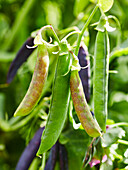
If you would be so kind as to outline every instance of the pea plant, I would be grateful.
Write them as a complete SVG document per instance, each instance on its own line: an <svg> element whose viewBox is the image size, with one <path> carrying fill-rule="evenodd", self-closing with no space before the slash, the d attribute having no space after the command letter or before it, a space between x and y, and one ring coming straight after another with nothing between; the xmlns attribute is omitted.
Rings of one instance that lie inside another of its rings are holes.
<svg viewBox="0 0 128 170"><path fill-rule="evenodd" d="M59 170L98 169L102 170L109 169L109 170L117 168L114 160L119 159L124 166L125 159L116 152L119 142L127 146L127 141L122 139L125 135L125 130L119 126L127 127L128 123L123 122L119 123L115 123L112 119L108 119L108 99L109 77L110 73L116 73L115 69L111 71L109 65L119 51L117 50L110 53L111 49L110 36L115 30L121 28L118 19L114 16L106 14L113 6L114 0L99 0L81 29L77 27L70 27L63 30L57 30L51 25L46 25L39 29L31 33L31 35L22 46L10 66L7 76L6 86L8 86L13 80L19 69L28 58L33 54L37 55L32 78L26 93L15 112L14 117L7 121L0 118L0 130L9 133L14 133L15 131L23 129L23 133L26 137L27 145L17 162L16 170L37 170L35 169L44 170ZM86 44L86 32L89 26L96 30L94 46L94 55L88 52L88 48ZM92 24L91 23L97 11L101 14L99 20ZM128 168L126 165L123 169ZM120 53L124 53L123 49ZM117 39L120 38L118 34Z"/></svg>

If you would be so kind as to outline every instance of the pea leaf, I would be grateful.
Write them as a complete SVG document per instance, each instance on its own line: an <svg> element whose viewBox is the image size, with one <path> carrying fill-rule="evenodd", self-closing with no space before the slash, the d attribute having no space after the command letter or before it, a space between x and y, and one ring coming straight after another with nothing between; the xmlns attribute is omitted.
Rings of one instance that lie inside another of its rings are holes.
<svg viewBox="0 0 128 170"><path fill-rule="evenodd" d="M84 157L85 151L86 151L88 147L90 142L91 142L91 137L89 137L87 133L83 130L78 129L76 130L75 130L71 128L72 129L68 129L70 130L63 132L60 136L60 140L59 138L60 143L63 143L61 144L65 143L67 147L68 148L70 149L78 155L81 156L79 155L83 155Z"/></svg>
<svg viewBox="0 0 128 170"><path fill-rule="evenodd" d="M75 16L76 16L81 12L85 9L83 8L86 8L89 3L89 0L75 0L74 11Z"/></svg>
<svg viewBox="0 0 128 170"><path fill-rule="evenodd" d="M101 9L104 11L102 12L107 12L112 6L114 2L114 0L99 0L98 2L101 7Z"/></svg>
<svg viewBox="0 0 128 170"><path fill-rule="evenodd" d="M113 165L112 160L108 159L107 161L101 164L100 169L101 170L109 170L107 169L112 170L113 170Z"/></svg>
<svg viewBox="0 0 128 170"><path fill-rule="evenodd" d="M10 62L14 59L15 55L16 54L8 52L2 51L0 51L0 62Z"/></svg>
<svg viewBox="0 0 128 170"><path fill-rule="evenodd" d="M103 139L102 141L102 145L103 147L107 147L116 142L118 139L123 137L124 135L125 137L125 132L122 128L118 127L114 128L112 128L107 130L105 134L103 136L104 141Z"/></svg>
<svg viewBox="0 0 128 170"><path fill-rule="evenodd" d="M115 91L111 94L110 103L111 107L114 103L116 103L124 101L128 102L128 95L120 91Z"/></svg>
<svg viewBox="0 0 128 170"><path fill-rule="evenodd" d="M82 167L82 161L85 155L85 151L86 153L88 149L89 144L90 146L91 140L92 138L88 136L88 135L84 130L78 129L76 130L71 127L69 127L67 131L65 131L60 135L59 142L63 144L65 143L66 148L68 153L68 157L69 169L77 170L81 168L79 167Z"/></svg>

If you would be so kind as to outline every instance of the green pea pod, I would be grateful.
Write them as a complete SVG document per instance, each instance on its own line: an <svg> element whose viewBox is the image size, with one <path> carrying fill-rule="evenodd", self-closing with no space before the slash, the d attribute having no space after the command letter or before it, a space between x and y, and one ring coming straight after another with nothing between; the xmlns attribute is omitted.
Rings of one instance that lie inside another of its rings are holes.
<svg viewBox="0 0 128 170"><path fill-rule="evenodd" d="M61 132L65 122L67 114L69 104L70 92L70 84L69 86L70 78L70 64L71 59L69 53L64 53L61 55L59 55L57 65L55 76L52 93L52 98L50 107L49 114L45 128L44 132L41 139L41 144L39 149L37 155L40 155L45 152L53 146L56 142Z"/></svg>
<svg viewBox="0 0 128 170"><path fill-rule="evenodd" d="M108 35L106 31L104 32L100 32L100 30L97 34L95 47L94 62L94 72L93 87L94 105L94 114L96 118L98 123L104 133L106 130L106 125L107 113L107 109L108 87L108 80L109 62L109 40Z"/></svg>
<svg viewBox="0 0 128 170"><path fill-rule="evenodd" d="M89 107L85 98L85 97L81 81L79 77L78 70L73 70L72 72L71 70L70 83L71 95L75 109L75 110L80 121L83 127L88 134L89 136L93 137L97 137L102 135L100 131L100 127L99 126L93 117L89 109Z"/></svg>
<svg viewBox="0 0 128 170"><path fill-rule="evenodd" d="M33 75L30 85L26 94L16 111L15 110L14 116L24 116L30 113L36 105L39 100L41 96L42 90L44 86L45 82L47 78L48 69L49 63L49 59L46 47L43 45L39 45L38 48L38 52L37 59L34 72Z"/></svg>

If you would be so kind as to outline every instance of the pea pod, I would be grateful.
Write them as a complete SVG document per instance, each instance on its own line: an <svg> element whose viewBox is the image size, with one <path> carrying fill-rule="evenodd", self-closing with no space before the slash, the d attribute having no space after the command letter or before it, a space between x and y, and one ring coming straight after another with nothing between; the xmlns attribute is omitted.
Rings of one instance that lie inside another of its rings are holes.
<svg viewBox="0 0 128 170"><path fill-rule="evenodd" d="M39 45L38 48L38 54L35 68L34 72L30 85L26 94L16 111L15 110L14 116L24 116L30 113L36 105L39 100L41 96L42 90L44 86L45 82L47 78L48 69L49 63L49 58L48 56L46 47L43 45Z"/></svg>
<svg viewBox="0 0 128 170"><path fill-rule="evenodd" d="M79 72L79 75L82 83L84 92L87 102L89 102L90 98L90 69L89 67L85 69L81 69ZM83 67L87 66L88 64L89 66L89 61L85 58L87 58L88 51L86 50L85 52L85 49L81 46L79 49L78 57L80 66Z"/></svg>
<svg viewBox="0 0 128 170"><path fill-rule="evenodd" d="M41 155L44 151L45 152L53 146L56 142L61 132L65 122L67 114L69 102L70 94L70 88L69 84L70 80L70 70L69 72L70 66L70 58L69 53L65 52L60 55L59 54L57 65L55 76L52 93L52 98L50 107L49 114L45 128L44 132L41 139L41 144L39 149L37 155Z"/></svg>
<svg viewBox="0 0 128 170"><path fill-rule="evenodd" d="M55 168L55 167L57 160L59 148L59 142L57 141L55 145L51 148L49 157L45 167L44 170L54 170Z"/></svg>
<svg viewBox="0 0 128 170"><path fill-rule="evenodd" d="M97 120L101 128L105 133L106 129L106 125L107 111L107 104L108 92L107 94L108 88L108 82L109 58L109 40L108 35L106 31L102 32L99 31L97 34L95 47L94 62L94 72L93 87L94 105L94 113Z"/></svg>
<svg viewBox="0 0 128 170"><path fill-rule="evenodd" d="M16 166L16 170L27 170L29 167L31 163L36 155L36 153L39 147L41 139L42 131L43 133L44 128L40 128L35 134L34 136L28 145L23 152Z"/></svg>
<svg viewBox="0 0 128 170"><path fill-rule="evenodd" d="M89 107L85 98L85 97L81 81L79 77L78 70L73 70L72 72L71 70L70 83L71 95L75 109L75 110L80 121L83 127L88 134L88 135L92 137L96 137L101 136L100 128L99 127L97 123L93 117L89 109Z"/></svg>
<svg viewBox="0 0 128 170"><path fill-rule="evenodd" d="M63 145L59 143L59 158L60 166L60 170L68 170L69 169L68 166L68 156L67 151L64 145Z"/></svg>
<svg viewBox="0 0 128 170"><path fill-rule="evenodd" d="M16 55L15 59L13 60L10 66L7 76L7 82L8 84L11 83L15 76L17 72L20 67L28 58L35 49L36 48L28 49L26 46L26 45L31 46L33 46L34 45L33 40L34 42L34 38L30 37L29 37L22 46Z"/></svg>

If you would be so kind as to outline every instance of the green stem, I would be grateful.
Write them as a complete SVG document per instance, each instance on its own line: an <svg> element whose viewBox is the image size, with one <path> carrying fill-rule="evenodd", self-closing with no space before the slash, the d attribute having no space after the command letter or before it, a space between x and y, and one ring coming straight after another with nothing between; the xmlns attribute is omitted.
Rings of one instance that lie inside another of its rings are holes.
<svg viewBox="0 0 128 170"><path fill-rule="evenodd" d="M10 131L14 131L17 130L25 125L34 117L35 113L37 113L37 109L28 116L24 119L17 123L11 127L10 126Z"/></svg>
<svg viewBox="0 0 128 170"><path fill-rule="evenodd" d="M31 114L21 121L17 123L17 124L12 126L10 130L10 131L14 131L17 130L22 127L26 124L38 113L41 108L42 110L45 102L45 100L41 100L43 101L38 105L37 109L36 107L35 109Z"/></svg>
<svg viewBox="0 0 128 170"><path fill-rule="evenodd" d="M19 116L15 117L11 117L8 121L9 125L12 126L18 122L22 120L20 119L23 119L23 117Z"/></svg>
<svg viewBox="0 0 128 170"><path fill-rule="evenodd" d="M91 21L99 6L98 3L93 10L91 14L85 24L80 34L79 35L77 42L75 53L75 55L78 55L78 53L81 41L83 35L86 29Z"/></svg>
<svg viewBox="0 0 128 170"><path fill-rule="evenodd" d="M9 50L14 41L15 38L18 32L22 27L24 21L31 8L34 4L35 0L26 0L24 4L19 12L13 25L12 29L9 34L10 35L6 37L8 37L5 44L4 45L4 50Z"/></svg>
<svg viewBox="0 0 128 170"><path fill-rule="evenodd" d="M39 107L36 107L34 111L22 120L18 122L14 125L11 126L8 122L1 119L0 120L0 129L1 129L6 132L10 132L15 131L19 129L25 125L37 114L38 114L39 110L44 108L43 107L43 106L46 107L44 106L45 100L41 100L43 101L37 106Z"/></svg>
<svg viewBox="0 0 128 170"><path fill-rule="evenodd" d="M89 160L88 160L88 157L89 157L91 151L93 146L92 146L94 142L96 140L96 138L93 138L89 147L89 146L86 154L83 163L81 170L87 166L88 162L90 161L91 157L89 158ZM88 161L87 161L88 160Z"/></svg>
<svg viewBox="0 0 128 170"><path fill-rule="evenodd" d="M42 164L39 170L44 170L45 166L46 158L46 153L43 153L42 162Z"/></svg>
<svg viewBox="0 0 128 170"><path fill-rule="evenodd" d="M0 51L0 62L11 62L15 57L15 53L6 52L4 51Z"/></svg>
<svg viewBox="0 0 128 170"><path fill-rule="evenodd" d="M67 39L71 36L75 34L80 34L82 32L78 31L74 31L72 32L71 32L62 39L62 40L66 40Z"/></svg>
<svg viewBox="0 0 128 170"><path fill-rule="evenodd" d="M128 145L128 141L122 140L119 139L117 142L118 143L126 145Z"/></svg>
<svg viewBox="0 0 128 170"><path fill-rule="evenodd" d="M72 27L67 28L59 31L58 33L59 37L62 36L63 36L68 33L74 31L78 31L79 30L76 26L72 26Z"/></svg>
<svg viewBox="0 0 128 170"><path fill-rule="evenodd" d="M112 127L123 126L128 126L128 123L124 122L120 122L122 123L116 123L112 125L109 126L111 127L114 128Z"/></svg>

